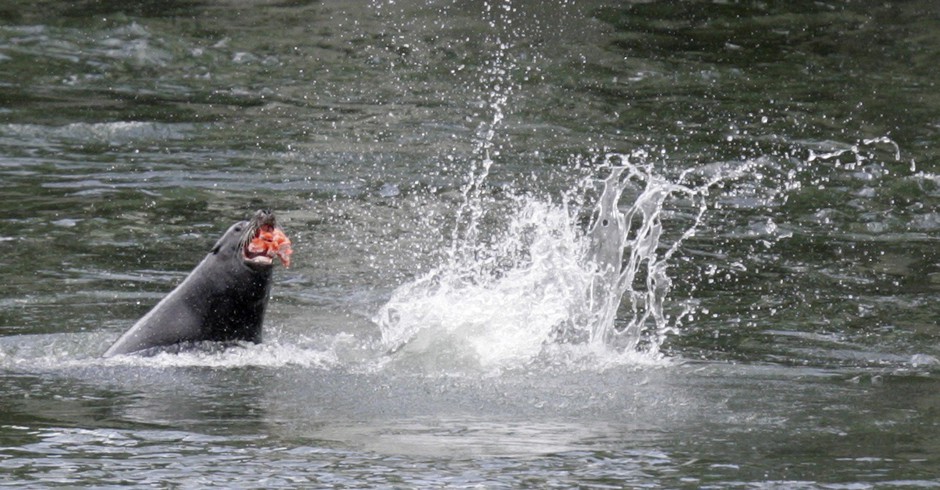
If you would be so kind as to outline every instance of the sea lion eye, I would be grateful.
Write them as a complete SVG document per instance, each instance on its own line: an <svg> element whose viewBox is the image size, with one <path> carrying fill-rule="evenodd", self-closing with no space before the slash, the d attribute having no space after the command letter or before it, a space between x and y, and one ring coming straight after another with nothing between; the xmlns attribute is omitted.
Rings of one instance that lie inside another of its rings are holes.
<svg viewBox="0 0 940 490"><path fill-rule="evenodd" d="M240 226L236 226L234 230L236 231L234 232L240 232L242 231L242 227Z"/></svg>

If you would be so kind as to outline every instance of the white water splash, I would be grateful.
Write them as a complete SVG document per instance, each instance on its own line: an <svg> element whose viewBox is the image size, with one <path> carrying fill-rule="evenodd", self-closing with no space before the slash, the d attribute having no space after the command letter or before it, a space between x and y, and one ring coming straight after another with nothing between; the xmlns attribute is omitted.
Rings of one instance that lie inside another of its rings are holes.
<svg viewBox="0 0 940 490"><path fill-rule="evenodd" d="M398 288L390 300L380 311L376 319L381 328L383 345L393 350L400 348L431 361L438 359L444 364L478 364L484 366L499 366L517 360L534 358L553 337L557 326L568 320L587 285L579 257L583 255L583 241L571 225L572 217L565 208L534 200L518 202L508 229L486 254L462 254L414 281ZM466 263L469 256L476 256L476 262Z"/></svg>
<svg viewBox="0 0 940 490"><path fill-rule="evenodd" d="M577 220L581 210L531 197L514 197L505 228L496 236L476 242L464 241L453 246L463 251L416 280L398 288L374 319L381 329L383 345L401 359L427 367L479 367L486 369L510 368L536 361L545 356L615 358L634 363L638 352L650 358L659 358L659 345L673 326L663 310L672 285L666 270L683 240L692 235L705 210L705 195L713 180L698 188L671 182L654 174L650 166L632 164L628 155L607 155L600 166L609 172L595 206L593 226L583 232ZM685 220L675 219L668 225L679 228L664 239L664 210L682 200L687 211ZM622 202L627 191L634 201Z"/></svg>
<svg viewBox="0 0 940 490"><path fill-rule="evenodd" d="M475 131L473 156L469 161L469 168L467 180L461 190L463 201L458 209L452 236L452 248L449 253L454 256L465 250L457 245L465 241L475 242L478 238L479 226L485 210L480 204L487 179L494 164L494 160L500 153L497 137L506 117L505 110L513 93L517 86L512 80L512 74L518 69L510 51L511 43L506 40L516 36L509 14L513 11L512 1L504 0L496 7L484 1L484 11L490 26L496 34L487 37L487 42L493 46L492 57L481 66L478 83L484 88L482 96L478 103L484 110L484 119L480 121Z"/></svg>
<svg viewBox="0 0 940 490"><path fill-rule="evenodd" d="M488 178L500 156L502 129L509 124L510 109L522 58L514 55L519 26L515 21L518 14L511 0L484 1L483 14L490 27L491 56L481 66L474 84L481 92L473 152L468 158L448 158L461 164L453 171L466 172L466 183L461 187L462 201L456 210L447 259L428 273L398 288L374 318L382 333L382 346L392 353L391 362L411 363L423 368L453 372L467 366L498 370L558 358L620 359L633 364L637 353L659 360L663 338L677 324L665 312L672 284L666 270L681 242L693 234L703 214L709 181L702 188L684 184L685 173L675 182L656 175L651 167L630 160L646 161L646 154L607 155L594 162L605 175L581 183L559 202L532 196L513 196L508 204L489 198ZM585 231L580 220L584 200L577 196L593 193L599 185L604 186L595 204L593 225ZM683 217L666 219L663 215L683 206Z"/></svg>

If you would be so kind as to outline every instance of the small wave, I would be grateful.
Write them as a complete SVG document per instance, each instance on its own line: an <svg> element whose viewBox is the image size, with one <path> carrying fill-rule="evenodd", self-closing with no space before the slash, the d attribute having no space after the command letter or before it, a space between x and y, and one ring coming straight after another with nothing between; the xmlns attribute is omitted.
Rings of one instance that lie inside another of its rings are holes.
<svg viewBox="0 0 940 490"><path fill-rule="evenodd" d="M195 367L220 368L264 367L269 368L297 367L328 369L339 365L339 360L331 348L322 350L301 344L274 342L259 344L243 343L225 346L209 344L157 352L152 355L125 355L108 358L99 357L100 339L91 339L92 336L80 334L26 336L15 340L7 339L0 347L0 367L23 371L38 371L80 369L100 367L109 368L124 367L171 368Z"/></svg>
<svg viewBox="0 0 940 490"><path fill-rule="evenodd" d="M265 343L263 344L240 344L223 348L194 349L177 352L161 352L152 356L129 355L97 360L94 363L106 366L138 366L156 368L165 367L169 368L190 367L225 368L255 367L278 368L291 366L307 368L327 368L337 365L338 361L334 353L328 350L317 350L298 345L275 343Z"/></svg>
<svg viewBox="0 0 940 490"><path fill-rule="evenodd" d="M139 142L178 140L184 139L192 132L194 125L189 123L180 123L170 124L134 121L115 121L102 123L74 123L61 126L51 126L31 124L10 124L0 125L0 138L10 139L4 143L15 144L19 141L23 144L35 145L37 140L46 145L48 140L71 141L79 141L86 144L102 144L115 145Z"/></svg>

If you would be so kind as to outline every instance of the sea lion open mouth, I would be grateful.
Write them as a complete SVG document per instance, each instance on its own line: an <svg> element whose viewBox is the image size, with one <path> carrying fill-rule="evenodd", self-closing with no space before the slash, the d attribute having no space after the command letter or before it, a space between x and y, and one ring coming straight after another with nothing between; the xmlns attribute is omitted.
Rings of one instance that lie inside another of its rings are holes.
<svg viewBox="0 0 940 490"><path fill-rule="evenodd" d="M243 239L243 257L246 263L265 266L273 265L273 260L276 256L286 268L290 266L290 257L292 253L291 242L281 228L277 226L274 214L264 210L258 210L249 223Z"/></svg>

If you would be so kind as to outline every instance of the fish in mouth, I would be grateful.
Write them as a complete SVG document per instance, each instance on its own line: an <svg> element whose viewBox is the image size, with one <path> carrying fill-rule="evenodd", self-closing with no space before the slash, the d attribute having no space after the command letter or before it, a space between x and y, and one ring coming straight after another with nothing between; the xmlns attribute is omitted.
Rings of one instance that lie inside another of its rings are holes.
<svg viewBox="0 0 940 490"><path fill-rule="evenodd" d="M278 258L285 267L290 267L291 241L277 224L273 213L263 210L258 210L250 222L242 240L243 258L248 263L265 266L272 265L274 258Z"/></svg>

